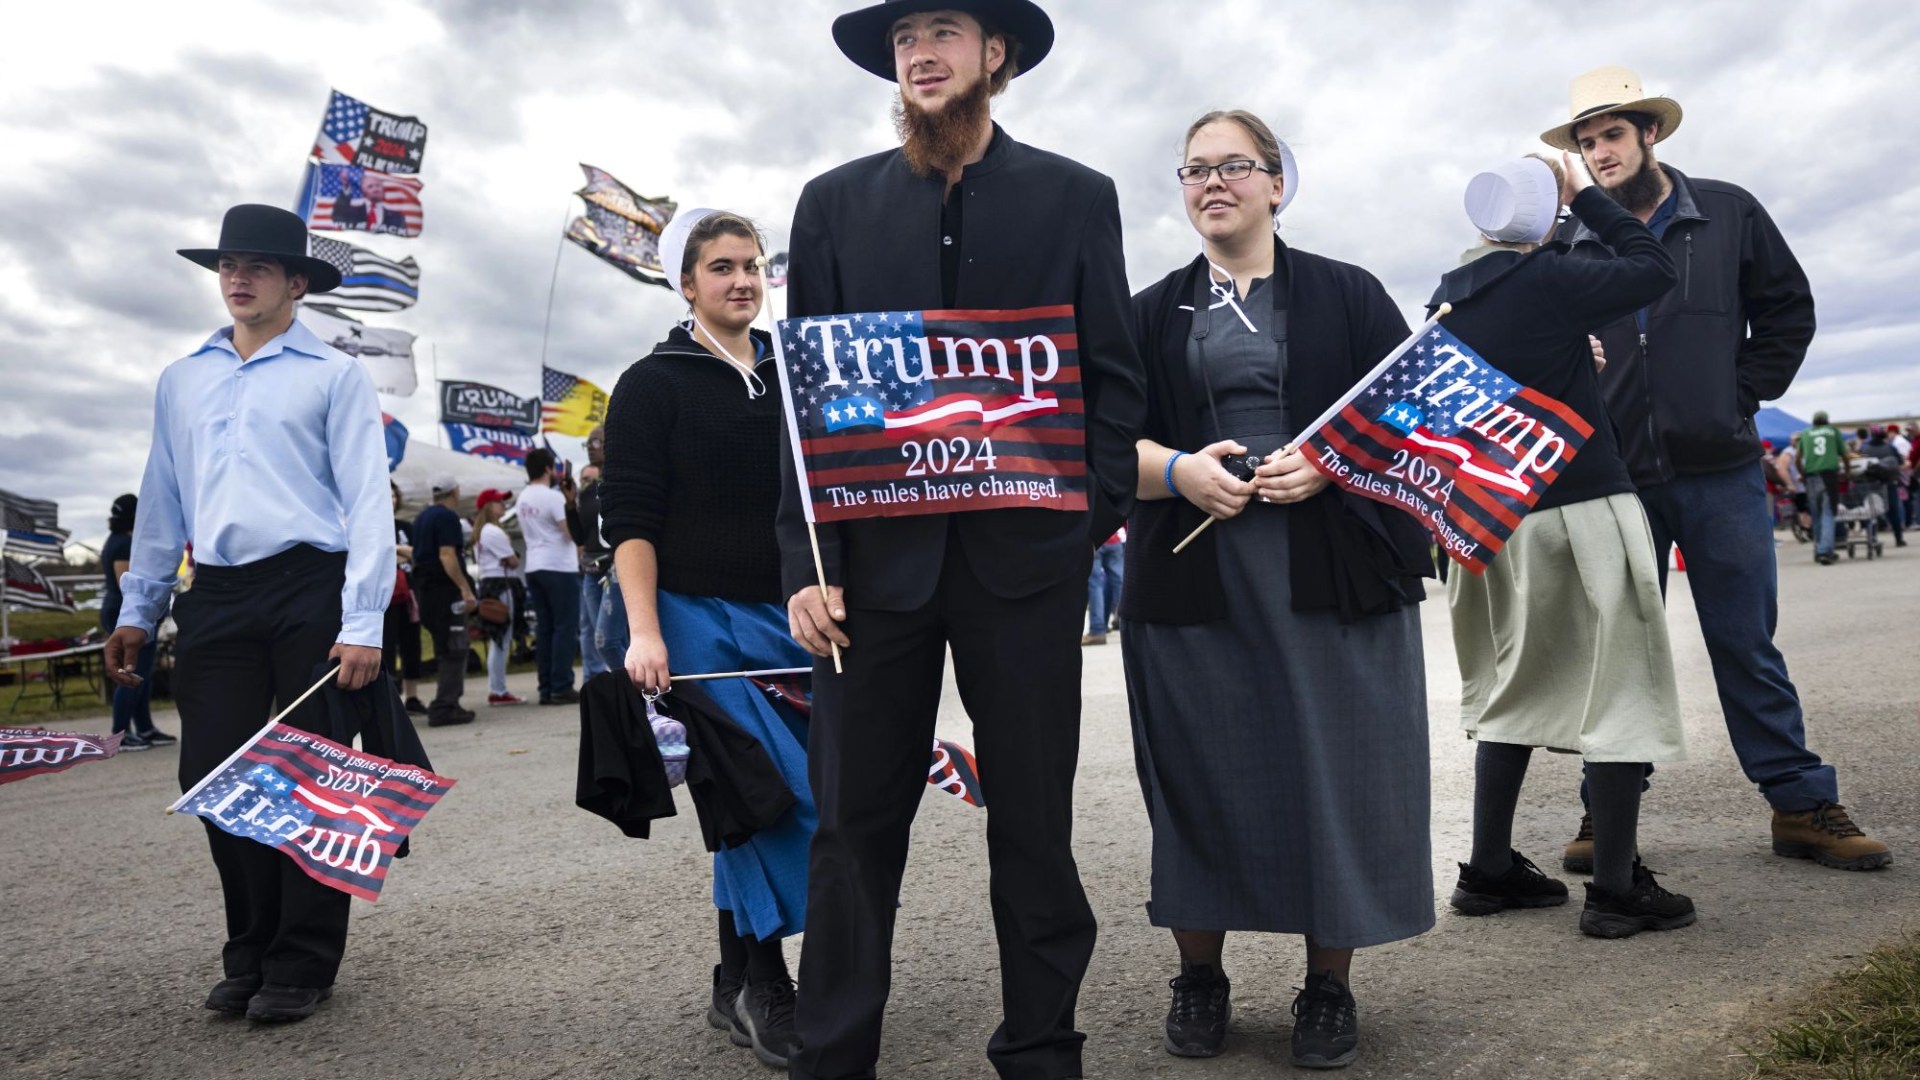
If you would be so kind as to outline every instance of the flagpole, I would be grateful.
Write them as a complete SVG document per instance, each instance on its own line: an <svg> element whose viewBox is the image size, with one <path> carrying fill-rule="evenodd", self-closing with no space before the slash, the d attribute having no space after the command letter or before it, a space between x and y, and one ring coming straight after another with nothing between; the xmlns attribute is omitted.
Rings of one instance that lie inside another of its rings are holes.
<svg viewBox="0 0 1920 1080"><path fill-rule="evenodd" d="M433 393L437 400L441 395L440 380L437 358L437 342L430 344L431 360L433 369L434 389ZM436 445L445 448L444 416L443 414L433 423L436 435ZM436 400L435 405L437 412L440 403Z"/></svg>
<svg viewBox="0 0 1920 1080"><path fill-rule="evenodd" d="M537 385L544 389L544 375L548 352L548 341L550 330L552 313L556 292L558 272L565 246L567 227L573 212L573 206L570 195L562 224L551 275L542 338L541 358L542 372Z"/></svg>
<svg viewBox="0 0 1920 1080"><path fill-rule="evenodd" d="M736 678L747 678L807 674L811 672L811 667L784 668L669 676L670 681L689 682Z"/></svg>
<svg viewBox="0 0 1920 1080"><path fill-rule="evenodd" d="M267 721L265 725L197 783L165 810L166 814L173 814L204 788L211 779L229 767L271 730L278 723L341 671L337 664L331 668L316 682L284 709Z"/></svg>
<svg viewBox="0 0 1920 1080"><path fill-rule="evenodd" d="M1452 310L1451 303L1442 302L1432 317L1414 331L1340 398L1304 429L1295 435L1281 452L1286 454L1314 434L1349 404L1382 373L1438 324L1439 320ZM1173 548L1173 553L1179 554L1219 518L1210 516Z"/></svg>

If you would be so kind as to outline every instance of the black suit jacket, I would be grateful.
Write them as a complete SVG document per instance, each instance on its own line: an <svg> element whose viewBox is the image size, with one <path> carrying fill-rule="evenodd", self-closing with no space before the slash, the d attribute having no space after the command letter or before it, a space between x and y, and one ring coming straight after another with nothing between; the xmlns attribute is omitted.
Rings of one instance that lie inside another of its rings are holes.
<svg viewBox="0 0 1920 1080"><path fill-rule="evenodd" d="M1134 343L1116 192L1112 180L1069 159L1017 143L997 127L984 160L967 167L952 197L965 199L955 309L1012 309L1069 303L1075 307L1085 409L1090 511L1082 515L1035 509L1006 509L822 523L818 528L827 583L845 587L849 604L879 610L911 610L926 603L939 577L951 526L974 572L992 593L1016 599L1086 572L1091 549L1113 534L1132 507L1137 471L1136 443L1145 414L1144 379ZM940 237L945 178L916 176L897 149L844 164L806 184L793 217L788 317L943 308ZM816 583L816 576L789 439L782 437L783 487L778 518L784 592L789 596Z"/></svg>

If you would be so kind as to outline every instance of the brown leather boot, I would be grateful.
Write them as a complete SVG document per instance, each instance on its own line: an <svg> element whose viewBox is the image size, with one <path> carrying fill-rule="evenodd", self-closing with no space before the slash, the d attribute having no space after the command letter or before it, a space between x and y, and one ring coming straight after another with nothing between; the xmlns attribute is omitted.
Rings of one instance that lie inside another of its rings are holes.
<svg viewBox="0 0 1920 1080"><path fill-rule="evenodd" d="M1779 856L1811 859L1825 866L1849 870L1868 870L1891 865L1892 855L1887 845L1869 837L1853 822L1844 807L1835 803L1824 803L1811 810L1797 813L1774 812L1771 826L1773 851Z"/></svg>
<svg viewBox="0 0 1920 1080"><path fill-rule="evenodd" d="M1592 820L1590 812L1582 817L1576 838L1567 844L1563 853L1562 865L1564 870L1570 873L1583 874L1592 874L1594 853Z"/></svg>

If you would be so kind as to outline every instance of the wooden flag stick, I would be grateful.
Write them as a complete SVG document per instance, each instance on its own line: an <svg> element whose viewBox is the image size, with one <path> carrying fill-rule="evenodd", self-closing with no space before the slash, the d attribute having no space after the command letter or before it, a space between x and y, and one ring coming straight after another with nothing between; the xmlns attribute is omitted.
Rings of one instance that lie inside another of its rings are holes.
<svg viewBox="0 0 1920 1080"><path fill-rule="evenodd" d="M284 709L267 721L259 731L247 740L217 767L210 772L166 809L166 814L172 814L202 790L210 780L231 765L279 722L339 673L341 667L337 664Z"/></svg>
<svg viewBox="0 0 1920 1080"><path fill-rule="evenodd" d="M1442 302L1432 317L1411 333L1409 337L1393 350L1346 393L1337 400L1281 450L1283 454L1302 444L1349 404L1369 385L1438 323L1440 319L1452 311L1451 303ZM1173 553L1180 553L1219 518L1210 516L1173 548Z"/></svg>
<svg viewBox="0 0 1920 1080"><path fill-rule="evenodd" d="M815 522L810 519L807 523L814 562L823 606L826 610L830 625L832 620L832 613L825 580L823 559ZM843 673L842 661L838 644L829 638L835 674Z"/></svg>
<svg viewBox="0 0 1920 1080"><path fill-rule="evenodd" d="M683 675L670 675L670 681L677 682L703 681L736 678L747 678L807 674L811 672L811 667L793 668L765 669Z"/></svg>

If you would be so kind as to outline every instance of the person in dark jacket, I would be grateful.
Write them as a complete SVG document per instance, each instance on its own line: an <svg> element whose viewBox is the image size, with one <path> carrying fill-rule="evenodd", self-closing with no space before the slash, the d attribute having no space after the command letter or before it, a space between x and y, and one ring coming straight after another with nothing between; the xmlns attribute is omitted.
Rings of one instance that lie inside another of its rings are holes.
<svg viewBox="0 0 1920 1080"><path fill-rule="evenodd" d="M1506 377L1565 404L1594 431L1482 574L1451 575L1452 629L1463 686L1462 724L1477 742L1473 846L1450 902L1466 916L1565 904L1568 890L1512 847L1513 814L1534 747L1583 754L1592 795L1596 859L1579 925L1589 935L1612 938L1690 925L1696 918L1692 901L1663 889L1637 858L1635 838L1646 763L1684 757L1683 725L1650 530L1606 418L1588 342L1589 332L1662 296L1675 282L1673 260L1647 227L1606 196L1567 158L1558 174L1547 161L1528 157L1474 177L1467 190L1467 209L1484 242L1444 277L1428 306L1453 305L1445 326ZM1617 254L1606 260L1570 258L1564 243L1541 246L1563 202Z"/></svg>
<svg viewBox="0 0 1920 1080"><path fill-rule="evenodd" d="M1134 298L1134 313L1149 387L1122 597L1123 651L1138 773L1153 828L1150 921L1171 931L1180 958L1162 1044L1177 1057L1220 1054L1232 1006L1221 954L1229 931L1297 934L1305 938L1306 984L1293 1003L1292 1060L1303 1067L1340 1068L1358 1055L1358 1009L1348 985L1354 950L1419 935L1433 926L1427 716L1418 603L1432 567L1426 531L1412 517L1333 487L1289 446L1294 436L1408 335L1408 326L1377 279L1361 268L1289 247L1275 236L1276 217L1300 185L1294 157L1257 116L1237 110L1203 115L1189 129L1176 175L1203 253ZM1173 547L1210 515L1221 520L1178 555Z"/></svg>
<svg viewBox="0 0 1920 1080"><path fill-rule="evenodd" d="M1773 637L1777 616L1777 574L1758 434L1752 420L1761 402L1784 395L1803 360L1814 331L1814 303L1806 277L1771 217L1751 194L1727 182L1691 178L1657 160L1653 146L1673 134L1683 115L1677 101L1643 94L1638 76L1624 67L1604 67L1573 79L1570 121L1542 134L1543 142L1580 155L1602 190L1649 226L1673 258L1679 282L1662 297L1600 330L1607 361L1600 386L1630 474L1648 514L1664 589L1669 550L1677 544L1686 556L1689 579L1734 751L1774 811L1771 826L1774 853L1851 870L1890 864L1888 846L1864 835L1840 803L1836 771L1807 746L1802 706ZM1603 238L1584 225L1573 236L1574 254L1602 259L1611 253ZM1562 859L1570 869L1591 867L1590 821Z"/></svg>
<svg viewBox="0 0 1920 1080"><path fill-rule="evenodd" d="M737 214L692 208L679 212L662 236L662 263L676 271L691 317L619 379L607 412L605 471L599 487L603 531L614 552L630 643L624 659L625 676L644 692L669 690L672 672L696 674L805 667L807 656L788 636L773 519L779 492L779 401L771 340L751 326L763 303L763 245L754 224ZM781 940L806 929L808 852L816 817L808 785L807 724L791 706L775 703L745 678L708 683L704 691L733 723L759 741L795 798L791 808L738 846L718 848L713 863L720 950L707 1018L767 1064L786 1067L794 1039L795 986L786 964Z"/></svg>
<svg viewBox="0 0 1920 1080"><path fill-rule="evenodd" d="M794 636L819 658L839 643L844 672L816 662L810 766L821 822L814 842L794 1077L806 1080L871 1076L879 1053L897 901L948 649L973 728L989 814L987 837L1005 1013L987 1052L1002 1077L1078 1077L1084 1036L1074 1026L1076 997L1094 945L1095 925L1071 850L1072 798L1081 713L1079 640L1093 549L1116 531L1133 502L1136 438L1143 408L1139 361L1130 333L1120 217L1113 181L1075 162L1019 143L991 120L991 96L1042 61L1054 41L1051 20L1030 0L892 0L843 15L833 24L836 43L860 68L897 83L901 147L847 163L807 183L793 215L788 317L928 309L1004 310L1073 305L1084 410L1088 510L998 509L823 523L818 530L827 588L818 587L801 492L785 440L779 522L783 586Z"/></svg>
<svg viewBox="0 0 1920 1080"><path fill-rule="evenodd" d="M139 680L137 685L115 685L112 698L112 731L124 735L119 749L124 752L143 751L153 747L175 745L179 740L155 726L150 712L151 680L158 644L151 638L138 652L133 671ZM117 625L123 603L120 579L128 570L131 561L133 528L138 504L137 494L127 493L117 498L110 507L109 535L100 551L105 580L102 593L100 622L103 632L110 634Z"/></svg>

